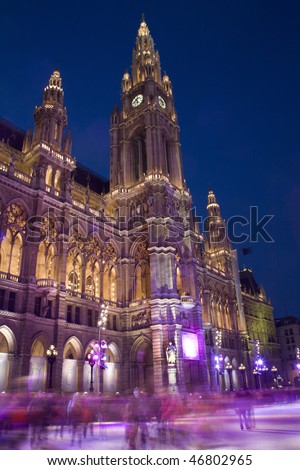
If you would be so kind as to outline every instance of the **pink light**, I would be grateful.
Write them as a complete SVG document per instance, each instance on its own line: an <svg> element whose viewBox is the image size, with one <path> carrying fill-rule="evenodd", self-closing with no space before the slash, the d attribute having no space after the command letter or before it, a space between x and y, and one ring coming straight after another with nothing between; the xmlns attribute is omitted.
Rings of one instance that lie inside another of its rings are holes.
<svg viewBox="0 0 300 470"><path fill-rule="evenodd" d="M183 354L185 358L194 359L199 359L198 341L197 336L196 334L183 332L182 334L182 338Z"/></svg>

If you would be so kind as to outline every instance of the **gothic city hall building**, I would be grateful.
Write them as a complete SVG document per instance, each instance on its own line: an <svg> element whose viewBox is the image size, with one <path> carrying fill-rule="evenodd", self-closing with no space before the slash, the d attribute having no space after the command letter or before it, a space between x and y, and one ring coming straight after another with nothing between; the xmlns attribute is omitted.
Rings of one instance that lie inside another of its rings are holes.
<svg viewBox="0 0 300 470"><path fill-rule="evenodd" d="M34 109L34 129L25 133L3 120L0 126L0 231L0 391L26 388L30 391L53 389L67 393L90 391L91 382L91 352L105 340L105 369L96 362L93 372L94 393L131 393L136 385L149 394L168 390L170 386L170 366L173 372L171 384L180 393L232 390L245 387L255 387L253 370L258 341L262 355L269 365L279 366L279 347L276 339L272 308L263 290L256 287L251 290L251 269L244 273L245 285L241 283L237 255L226 235L225 226L215 194L209 190L205 231L201 233L192 212L192 198L183 175L180 135L171 82L168 76L161 73L160 59L146 22L143 18L138 31L132 58L131 76L127 71L122 78L121 108L113 108L110 124L110 181L106 180L77 162L73 156L71 136L68 128L61 73L55 69L43 91L42 103ZM175 354L170 365L166 352L171 342ZM55 361L51 362L51 347L56 352Z"/></svg>

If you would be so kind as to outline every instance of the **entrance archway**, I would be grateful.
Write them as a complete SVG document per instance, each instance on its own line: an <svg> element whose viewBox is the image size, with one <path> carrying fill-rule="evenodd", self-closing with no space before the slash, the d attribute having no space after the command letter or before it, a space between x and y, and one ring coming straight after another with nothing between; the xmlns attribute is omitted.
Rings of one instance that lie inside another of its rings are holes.
<svg viewBox="0 0 300 470"><path fill-rule="evenodd" d="M12 331L7 326L3 325L4 326L0 326L0 392L8 390L9 381L10 367L9 354L13 354L16 350L16 340L14 335Z"/></svg>
<svg viewBox="0 0 300 470"><path fill-rule="evenodd" d="M73 393L77 391L78 381L78 360L83 357L81 344L76 337L71 337L67 342L64 348L63 355L62 381L62 391L68 393Z"/></svg>
<svg viewBox="0 0 300 470"><path fill-rule="evenodd" d="M35 392L40 390L44 390L46 387L47 365L46 356L46 349L44 345L44 341L40 338L36 338L32 344L31 353L30 363L29 367L28 388L29 392Z"/></svg>
<svg viewBox="0 0 300 470"><path fill-rule="evenodd" d="M131 388L139 387L140 389L145 391L150 394L154 392L153 358L152 343L147 337L143 336L143 337L137 339L133 345L131 351L130 357L131 367Z"/></svg>

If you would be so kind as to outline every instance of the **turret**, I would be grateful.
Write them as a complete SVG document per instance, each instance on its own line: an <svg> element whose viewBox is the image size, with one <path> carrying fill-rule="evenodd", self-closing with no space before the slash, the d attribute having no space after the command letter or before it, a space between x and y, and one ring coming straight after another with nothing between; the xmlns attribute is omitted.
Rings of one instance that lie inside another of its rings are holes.
<svg viewBox="0 0 300 470"><path fill-rule="evenodd" d="M63 133L67 123L67 116L66 109L63 107L64 93L62 86L62 81L59 70L55 70L49 80L49 84L45 87L43 97L42 105L35 108L34 119L35 123L33 139L33 144L42 141L46 142L56 150L61 150L62 148Z"/></svg>

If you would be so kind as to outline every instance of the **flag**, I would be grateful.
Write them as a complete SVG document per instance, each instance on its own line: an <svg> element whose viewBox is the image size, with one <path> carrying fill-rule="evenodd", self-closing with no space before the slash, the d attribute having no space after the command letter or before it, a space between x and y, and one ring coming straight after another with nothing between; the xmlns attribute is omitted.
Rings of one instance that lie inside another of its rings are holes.
<svg viewBox="0 0 300 470"><path fill-rule="evenodd" d="M250 247L246 247L241 251L243 251L243 255L245 256L251 254L252 250Z"/></svg>

